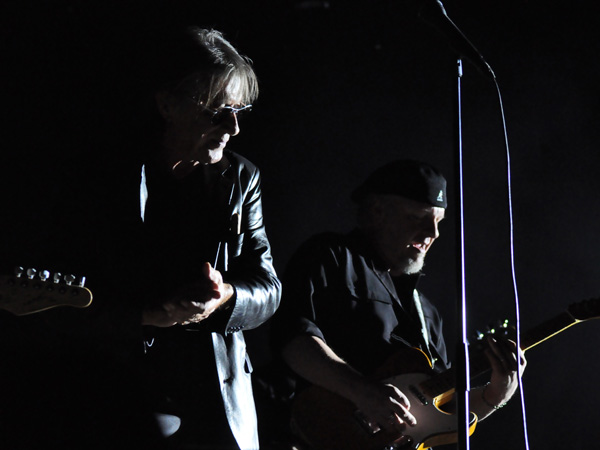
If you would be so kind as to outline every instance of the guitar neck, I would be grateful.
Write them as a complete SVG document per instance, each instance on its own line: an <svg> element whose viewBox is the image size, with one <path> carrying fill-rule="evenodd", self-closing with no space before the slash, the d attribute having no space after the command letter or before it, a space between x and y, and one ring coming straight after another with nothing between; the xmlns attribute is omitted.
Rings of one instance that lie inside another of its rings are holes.
<svg viewBox="0 0 600 450"><path fill-rule="evenodd" d="M521 347L522 351L526 351L576 324L582 322L582 320L577 320L568 312L564 312L554 318L543 323L533 328L521 337Z"/></svg>
<svg viewBox="0 0 600 450"><path fill-rule="evenodd" d="M568 312L563 312L557 316L529 330L525 333L521 335L521 347L522 351L526 351L563 331L572 326L583 321L575 318ZM421 388L429 395L433 398L446 393L450 393L454 391L455 381L455 370L451 368L425 381L421 384ZM491 369L488 361L483 353L479 352L472 355L470 359L470 369L471 377L475 377L483 374Z"/></svg>

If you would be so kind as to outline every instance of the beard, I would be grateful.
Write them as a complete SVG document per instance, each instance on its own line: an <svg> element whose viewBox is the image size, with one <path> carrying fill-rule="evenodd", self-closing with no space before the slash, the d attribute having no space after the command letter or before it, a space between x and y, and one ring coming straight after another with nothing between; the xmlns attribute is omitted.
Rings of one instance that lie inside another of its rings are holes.
<svg viewBox="0 0 600 450"><path fill-rule="evenodd" d="M397 271L405 275L412 275L417 273L421 271L425 264L424 254L415 259L408 257L404 259L404 261L400 264Z"/></svg>

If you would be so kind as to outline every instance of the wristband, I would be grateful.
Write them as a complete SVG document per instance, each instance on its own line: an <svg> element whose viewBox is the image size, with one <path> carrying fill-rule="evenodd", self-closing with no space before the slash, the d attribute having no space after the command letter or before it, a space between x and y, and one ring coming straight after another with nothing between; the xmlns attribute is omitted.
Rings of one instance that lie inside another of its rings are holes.
<svg viewBox="0 0 600 450"><path fill-rule="evenodd" d="M485 391L490 384L490 382L488 382L483 388L481 392L481 398L484 404L491 408L495 409L493 410L498 410L505 406L508 402L504 402L498 405L495 405L486 400L485 395Z"/></svg>

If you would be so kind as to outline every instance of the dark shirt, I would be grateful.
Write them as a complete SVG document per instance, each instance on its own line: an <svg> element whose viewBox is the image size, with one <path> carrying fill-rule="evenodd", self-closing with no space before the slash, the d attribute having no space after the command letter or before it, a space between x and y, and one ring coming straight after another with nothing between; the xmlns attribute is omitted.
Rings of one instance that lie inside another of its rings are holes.
<svg viewBox="0 0 600 450"><path fill-rule="evenodd" d="M422 295L418 295L422 308L428 344L422 333L418 311L413 302L418 276L404 276L394 280L387 270L380 268L359 231L355 231L348 235L328 233L315 236L302 246L289 262L284 278L284 297L274 325L275 346L280 349L295 336L303 334L316 336L322 339L343 359L358 370L367 374L380 366L401 348L418 347L428 354L436 369L440 370L449 366L446 349L442 333L442 320L436 308Z"/></svg>

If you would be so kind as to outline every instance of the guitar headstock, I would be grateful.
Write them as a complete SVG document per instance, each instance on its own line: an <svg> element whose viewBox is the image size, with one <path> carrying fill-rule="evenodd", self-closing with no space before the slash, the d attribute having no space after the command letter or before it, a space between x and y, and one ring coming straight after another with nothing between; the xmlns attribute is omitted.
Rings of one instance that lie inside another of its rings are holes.
<svg viewBox="0 0 600 450"><path fill-rule="evenodd" d="M507 319L502 320L498 320L494 323L487 326L485 331L481 331L477 330L475 333L475 339L479 341L484 339L487 335L501 335L505 336L510 334L515 329L510 325L510 321Z"/></svg>
<svg viewBox="0 0 600 450"><path fill-rule="evenodd" d="M85 277L78 278L73 275L63 275L59 272L52 274L46 270L38 271L32 268L25 270L21 267L17 267L13 275L0 275L0 309L8 311L16 315L27 315L60 306L69 306L84 308L90 305L92 301L92 294L89 289L84 287Z"/></svg>
<svg viewBox="0 0 600 450"><path fill-rule="evenodd" d="M486 327L485 331L476 330L474 334L474 339L471 341L475 342L475 348L478 350L482 350L486 348L487 342L484 341L487 336L499 336L506 337L510 339L515 340L516 336L516 332L515 327L511 325L508 319L498 320L494 323L490 324Z"/></svg>
<svg viewBox="0 0 600 450"><path fill-rule="evenodd" d="M600 318L600 297L595 299L590 299L586 300L576 303L572 304L568 307L568 311L571 316L575 319L579 321L583 321L587 320Z"/></svg>

